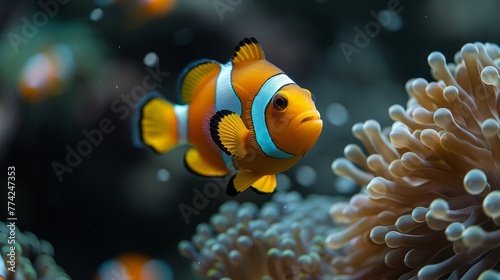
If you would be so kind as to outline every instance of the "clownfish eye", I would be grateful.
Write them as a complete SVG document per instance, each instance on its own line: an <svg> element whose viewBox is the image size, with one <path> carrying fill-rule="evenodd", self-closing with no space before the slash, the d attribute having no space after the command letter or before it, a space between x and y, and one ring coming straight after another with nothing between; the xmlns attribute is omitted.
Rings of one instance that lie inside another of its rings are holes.
<svg viewBox="0 0 500 280"><path fill-rule="evenodd" d="M281 111L285 110L288 104L288 102L287 98L283 95L278 93L273 98L273 106L276 110Z"/></svg>

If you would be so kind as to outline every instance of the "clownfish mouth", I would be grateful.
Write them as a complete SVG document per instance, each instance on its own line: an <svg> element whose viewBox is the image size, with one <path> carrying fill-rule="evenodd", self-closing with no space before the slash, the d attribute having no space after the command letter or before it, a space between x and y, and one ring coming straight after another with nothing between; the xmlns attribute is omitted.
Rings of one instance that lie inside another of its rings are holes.
<svg viewBox="0 0 500 280"><path fill-rule="evenodd" d="M311 125L314 126L319 124L322 125L322 121L320 118L320 114L317 110L313 109L301 113L294 117L291 122L291 126L293 130L297 131L302 128L304 128Z"/></svg>
<svg viewBox="0 0 500 280"><path fill-rule="evenodd" d="M306 117L302 119L300 123L304 123L310 121L318 120L320 119L319 114L314 114L316 115L311 115Z"/></svg>

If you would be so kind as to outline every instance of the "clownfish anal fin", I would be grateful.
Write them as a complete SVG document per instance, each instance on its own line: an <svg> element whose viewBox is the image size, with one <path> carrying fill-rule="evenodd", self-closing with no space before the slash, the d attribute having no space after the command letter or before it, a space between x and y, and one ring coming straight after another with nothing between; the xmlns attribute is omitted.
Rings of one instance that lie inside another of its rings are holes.
<svg viewBox="0 0 500 280"><path fill-rule="evenodd" d="M260 193L268 194L274 192L275 189L277 184L276 177L275 175L264 175L255 182L252 185L253 189L257 190Z"/></svg>
<svg viewBox="0 0 500 280"><path fill-rule="evenodd" d="M265 59L265 56L261 46L256 39L252 37L253 38L246 38L241 41L236 47L233 55L231 58L232 63L235 65L242 62L250 60L261 60Z"/></svg>
<svg viewBox="0 0 500 280"><path fill-rule="evenodd" d="M242 192L248 188L262 176L262 175L249 171L240 171L237 173L231 178L226 190L226 194L233 197Z"/></svg>
<svg viewBox="0 0 500 280"><path fill-rule="evenodd" d="M186 153L184 159L185 164L188 170L194 173L202 176L211 177L219 177L226 176L230 171L214 167L210 162L204 159L200 154L196 148L190 148Z"/></svg>
<svg viewBox="0 0 500 280"><path fill-rule="evenodd" d="M213 76L217 75L220 69L219 63L213 60L203 59L194 62L188 65L183 71L179 77L177 89L180 99L183 103L188 104L192 101L194 95L199 89L199 87L206 83L207 80Z"/></svg>
<svg viewBox="0 0 500 280"><path fill-rule="evenodd" d="M249 132L240 116L232 111L226 110L222 110L215 113L210 120L210 134L215 144L226 154L239 158L244 158L247 153L245 146Z"/></svg>
<svg viewBox="0 0 500 280"><path fill-rule="evenodd" d="M234 197L240 193L240 192L236 190L234 183L234 180L236 175L233 175L230 179L230 180L226 188L226 194L229 196Z"/></svg>

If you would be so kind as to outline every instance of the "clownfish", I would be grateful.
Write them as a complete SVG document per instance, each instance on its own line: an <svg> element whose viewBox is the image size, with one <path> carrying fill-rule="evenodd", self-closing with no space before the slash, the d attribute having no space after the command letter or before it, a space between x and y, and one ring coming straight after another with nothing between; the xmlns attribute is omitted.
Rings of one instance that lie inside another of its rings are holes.
<svg viewBox="0 0 500 280"><path fill-rule="evenodd" d="M31 56L23 66L19 80L19 90L24 100L28 102L37 102L51 96L60 94L66 87L74 71L75 63L72 50L66 44L58 44L46 51L41 52Z"/></svg>
<svg viewBox="0 0 500 280"><path fill-rule="evenodd" d="M149 94L137 104L133 124L135 143L140 145L149 147L159 154L165 153L177 145L187 143L193 146L185 153L184 162L188 169L199 175L211 177L230 176L226 193L232 197L250 187L262 193L272 193L276 186L276 174L291 168L316 142L321 132L323 123L315 106L314 98L310 91L299 86L281 70L266 60L260 44L253 38L246 38L237 45L229 62L222 64L213 60L203 59L190 64L180 75L177 88L182 104L173 104L163 98L158 93Z"/></svg>
<svg viewBox="0 0 500 280"><path fill-rule="evenodd" d="M157 259L153 259L145 255L133 253L127 253L116 258L105 262L100 265L96 274L93 280L108 280L112 279L121 280L170 280L174 279L170 266L164 261Z"/></svg>
<svg viewBox="0 0 500 280"><path fill-rule="evenodd" d="M149 20L164 18L173 12L177 4L178 0L93 0L99 7L105 7L113 5L122 8L125 15L125 19L124 24L126 27L135 29L140 27Z"/></svg>
<svg viewBox="0 0 500 280"><path fill-rule="evenodd" d="M152 19L157 19L162 18L172 13L177 3L177 0L135 0L130 2L127 14L127 19L125 23L129 28L137 28L141 26L146 22Z"/></svg>

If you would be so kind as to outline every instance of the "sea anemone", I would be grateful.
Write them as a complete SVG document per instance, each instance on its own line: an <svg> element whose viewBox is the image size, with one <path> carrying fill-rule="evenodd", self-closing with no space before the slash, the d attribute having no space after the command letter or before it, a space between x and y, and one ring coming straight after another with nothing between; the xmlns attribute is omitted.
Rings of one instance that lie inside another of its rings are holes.
<svg viewBox="0 0 500 280"><path fill-rule="evenodd" d="M199 224L191 242L183 241L179 244L179 249L182 255L192 260L193 270L198 274L209 279L233 279L237 280L256 279L331 279L333 270L330 264L333 254L332 250L326 247L324 241L327 235L332 232L333 225L328 212L329 206L335 201L332 197L313 195L303 199L299 193L295 192L285 193L279 192L274 194L271 201L264 204L260 210L256 205L248 202L241 204L234 201L229 201L220 206L219 212L211 217L210 224Z"/></svg>
<svg viewBox="0 0 500 280"><path fill-rule="evenodd" d="M0 221L0 244L2 261L0 264L0 279L44 279L67 280L71 279L55 262L53 258L54 254L54 250L51 244L44 240L39 240L32 232L20 232L19 229L10 223L7 225Z"/></svg>
<svg viewBox="0 0 500 280"><path fill-rule="evenodd" d="M438 52L431 53L428 58L432 76L438 82L428 82L423 78L411 79L405 86L410 97L406 110L401 105L394 105L389 110L389 115L395 122L390 129L382 130L376 121L371 120L353 125L353 134L366 148L368 155L357 145L351 144L344 149L345 158L334 160L332 168L337 175L351 178L366 189L351 198L350 203L335 203L330 210L333 220L347 224L346 229L329 235L326 241L331 248L343 248L343 255L336 257L332 263L340 277L350 279L372 279L374 274L381 279L409 278L432 279L447 277L454 279L498 279L500 248L500 143L499 133L500 111L499 78L500 48L496 44L465 44L455 56L455 63L446 64L445 56Z"/></svg>

